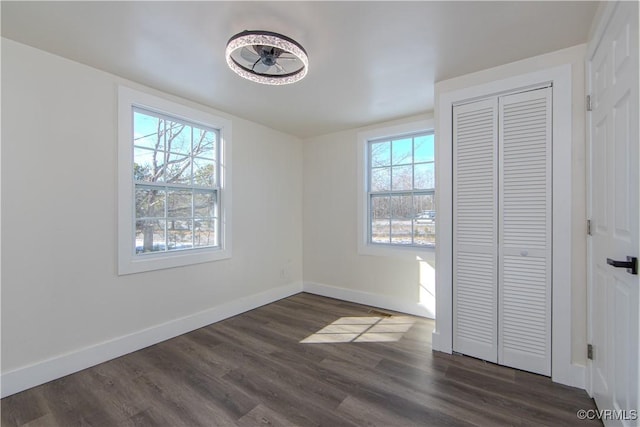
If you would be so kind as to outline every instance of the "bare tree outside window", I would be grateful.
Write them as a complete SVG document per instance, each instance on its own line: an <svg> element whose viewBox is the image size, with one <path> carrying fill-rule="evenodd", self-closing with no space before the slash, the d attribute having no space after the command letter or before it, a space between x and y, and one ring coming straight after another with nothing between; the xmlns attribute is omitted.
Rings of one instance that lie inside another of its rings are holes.
<svg viewBox="0 0 640 427"><path fill-rule="evenodd" d="M218 157L218 130L208 128L138 108L133 109L133 171L135 187L135 253L145 253L218 246L218 188L219 184Z"/></svg>
<svg viewBox="0 0 640 427"><path fill-rule="evenodd" d="M369 142L368 186L370 230L369 243L416 246L435 246L435 207L434 190L435 186L434 167L434 140L432 131L418 134Z"/></svg>

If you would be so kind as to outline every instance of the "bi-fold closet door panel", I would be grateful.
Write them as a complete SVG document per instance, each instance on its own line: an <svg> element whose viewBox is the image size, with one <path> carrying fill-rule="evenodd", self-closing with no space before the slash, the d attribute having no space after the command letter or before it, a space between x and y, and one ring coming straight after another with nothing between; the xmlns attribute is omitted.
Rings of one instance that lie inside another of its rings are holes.
<svg viewBox="0 0 640 427"><path fill-rule="evenodd" d="M550 376L551 372L551 228L552 223L551 128L552 123L551 88L499 97L499 210L499 289L498 363Z"/></svg>
<svg viewBox="0 0 640 427"><path fill-rule="evenodd" d="M454 188L453 266L454 294L453 302L454 322L453 346L455 351L497 363L497 287L498 283L497 268L497 244L498 226L497 222L498 128L498 104L496 98L454 107L453 126L454 149L453 158Z"/></svg>
<svg viewBox="0 0 640 427"><path fill-rule="evenodd" d="M551 128L551 87L498 97L454 107L454 351L506 365L546 375L551 373Z"/></svg>

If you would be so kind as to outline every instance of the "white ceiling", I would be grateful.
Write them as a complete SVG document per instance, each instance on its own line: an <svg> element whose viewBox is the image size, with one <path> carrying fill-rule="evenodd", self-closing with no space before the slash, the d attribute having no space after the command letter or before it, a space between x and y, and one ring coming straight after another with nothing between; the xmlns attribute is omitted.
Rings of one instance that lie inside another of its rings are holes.
<svg viewBox="0 0 640 427"><path fill-rule="evenodd" d="M75 60L126 78L301 137L307 137L430 111L434 103L434 82L586 42L588 31L597 6L595 2L558 1L538 2L272 2L268 1L252 2L19 2L1 1L2 36ZM246 29L278 32L300 41L310 56L309 76L297 84L275 87L262 85L242 79L229 70L224 59L224 49L230 36Z"/></svg>

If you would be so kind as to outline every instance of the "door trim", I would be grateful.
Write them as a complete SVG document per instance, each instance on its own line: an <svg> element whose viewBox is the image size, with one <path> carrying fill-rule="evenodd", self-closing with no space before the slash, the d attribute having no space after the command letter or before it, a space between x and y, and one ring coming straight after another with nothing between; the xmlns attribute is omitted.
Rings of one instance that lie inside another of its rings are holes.
<svg viewBox="0 0 640 427"><path fill-rule="evenodd" d="M601 12L597 25L587 46L587 51L585 57L585 80L587 93L591 93L593 86L591 79L591 70L593 57L604 36L604 32L618 4L617 2L607 2ZM593 184L592 179L591 156L592 146L593 141L592 132L591 114L585 111L586 135L586 195L587 219L592 217L591 205L592 189ZM586 262L587 276L587 338L588 342L592 342L593 330L591 304L593 290L592 267L592 243L590 237L587 240L587 258ZM585 388L589 396L593 396L592 364L588 362L585 381Z"/></svg>
<svg viewBox="0 0 640 427"><path fill-rule="evenodd" d="M436 276L436 327L433 333L433 350L452 353L453 296L452 263L453 240L452 193L452 105L472 98L488 96L507 90L515 90L549 82L553 83L553 163L552 167L553 183L552 213L553 217L552 248L553 253L552 296L552 381L581 388L585 386L585 367L573 364L571 357L572 334L571 311L571 290L572 238L571 234L572 138L572 72L570 63L555 67L444 93L437 93L438 99L436 106L436 200L439 222L436 232L436 257L437 261Z"/></svg>

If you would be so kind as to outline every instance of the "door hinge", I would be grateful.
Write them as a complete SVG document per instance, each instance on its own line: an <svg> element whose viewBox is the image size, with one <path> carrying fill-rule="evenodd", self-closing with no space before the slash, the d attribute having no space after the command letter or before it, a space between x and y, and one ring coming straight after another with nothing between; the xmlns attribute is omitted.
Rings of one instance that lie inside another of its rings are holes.
<svg viewBox="0 0 640 427"><path fill-rule="evenodd" d="M587 344L587 359L592 360L594 359L594 355L593 346L592 344Z"/></svg>
<svg viewBox="0 0 640 427"><path fill-rule="evenodd" d="M587 235L591 236L592 234L591 224L591 220L589 218L587 221Z"/></svg>
<svg viewBox="0 0 640 427"><path fill-rule="evenodd" d="M587 95L586 98L586 110L588 111L592 111L592 106L591 95Z"/></svg>

